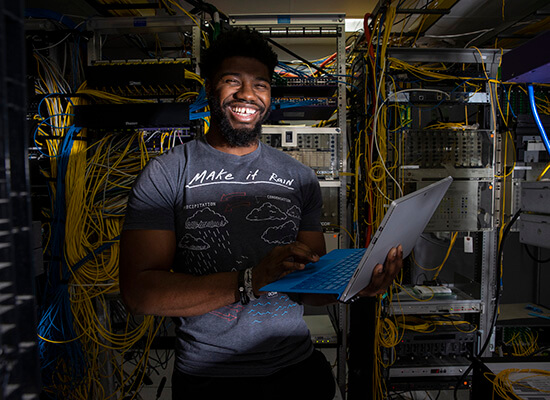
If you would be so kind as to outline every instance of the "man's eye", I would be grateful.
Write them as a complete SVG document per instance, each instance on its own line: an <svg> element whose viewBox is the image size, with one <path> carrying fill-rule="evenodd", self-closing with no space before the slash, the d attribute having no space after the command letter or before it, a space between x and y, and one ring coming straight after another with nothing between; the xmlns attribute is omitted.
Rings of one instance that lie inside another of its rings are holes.
<svg viewBox="0 0 550 400"><path fill-rule="evenodd" d="M239 81L235 79L227 79L226 78L225 83L232 84L239 84Z"/></svg>

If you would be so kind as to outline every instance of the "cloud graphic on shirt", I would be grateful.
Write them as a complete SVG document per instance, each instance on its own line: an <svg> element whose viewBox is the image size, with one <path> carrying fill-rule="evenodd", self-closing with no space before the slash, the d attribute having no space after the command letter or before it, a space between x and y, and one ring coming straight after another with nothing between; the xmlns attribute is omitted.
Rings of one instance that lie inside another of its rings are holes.
<svg viewBox="0 0 550 400"><path fill-rule="evenodd" d="M182 237L177 247L195 251L200 251L209 249L210 245L202 239L195 237L188 233Z"/></svg>
<svg viewBox="0 0 550 400"><path fill-rule="evenodd" d="M193 216L189 217L185 222L185 229L206 229L217 228L225 226L228 222L226 218L222 215L215 212L209 208L206 208L196 212Z"/></svg>
<svg viewBox="0 0 550 400"><path fill-rule="evenodd" d="M262 206L258 208L253 209L246 217L247 220L252 221L278 220L286 220L287 218L284 212L277 207L271 203L267 202L267 203L262 204Z"/></svg>
<svg viewBox="0 0 550 400"><path fill-rule="evenodd" d="M298 230L296 225L293 221L289 221L284 224L279 226L269 228L263 233L262 238L266 243L278 245L287 244L294 242L296 237L295 232Z"/></svg>
<svg viewBox="0 0 550 400"><path fill-rule="evenodd" d="M286 214L292 218L300 218L300 208L297 206L295 205L291 207L291 208L287 210Z"/></svg>

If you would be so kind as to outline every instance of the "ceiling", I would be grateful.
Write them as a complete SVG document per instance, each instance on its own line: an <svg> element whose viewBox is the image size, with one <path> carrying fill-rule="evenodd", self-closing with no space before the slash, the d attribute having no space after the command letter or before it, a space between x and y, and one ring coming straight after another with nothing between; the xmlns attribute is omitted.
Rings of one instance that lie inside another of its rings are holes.
<svg viewBox="0 0 550 400"><path fill-rule="evenodd" d="M274 14L309 13L345 13L347 18L362 18L368 13L379 15L390 5L398 7L394 30L406 36L414 36L414 47L465 47L469 46L513 48L545 31L550 30L550 0L367 0L363 1L351 0L288 0L269 1L248 0L212 0L208 3L226 15L267 13ZM139 7L146 2L148 7L158 7L159 0L25 0L26 7L47 9L76 18L80 17L124 15L153 15L159 9ZM178 0L182 7L192 11L194 4L206 4L201 0L188 1ZM173 4L174 0L163 0L167 4ZM172 5L173 9L180 13L177 8Z"/></svg>

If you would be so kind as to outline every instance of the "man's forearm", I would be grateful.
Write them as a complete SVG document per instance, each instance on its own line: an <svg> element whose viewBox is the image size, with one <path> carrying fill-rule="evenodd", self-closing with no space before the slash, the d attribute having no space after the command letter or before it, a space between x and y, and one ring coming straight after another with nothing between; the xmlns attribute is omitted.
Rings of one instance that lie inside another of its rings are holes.
<svg viewBox="0 0 550 400"><path fill-rule="evenodd" d="M123 300L132 313L138 314L181 317L201 315L238 301L237 282L237 272L218 273L204 276L197 276L160 270L142 271L134 278L132 288L128 288L122 292Z"/></svg>

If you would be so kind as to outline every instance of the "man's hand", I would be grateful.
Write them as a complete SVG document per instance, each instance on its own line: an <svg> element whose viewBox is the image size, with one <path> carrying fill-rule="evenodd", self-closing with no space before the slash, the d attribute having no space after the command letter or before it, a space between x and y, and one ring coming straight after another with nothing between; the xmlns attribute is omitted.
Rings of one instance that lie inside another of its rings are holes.
<svg viewBox="0 0 550 400"><path fill-rule="evenodd" d="M400 271L403 265L402 259L403 253L401 244L396 248L390 249L386 258L384 265L379 264L374 268L369 285L358 293L358 296L367 297L373 296L384 293Z"/></svg>
<svg viewBox="0 0 550 400"><path fill-rule="evenodd" d="M306 245L298 241L287 245L276 247L267 254L253 270L253 288L256 295L260 294L260 288L283 277L291 272L304 269L306 264L310 262L315 262L319 260L319 256Z"/></svg>

